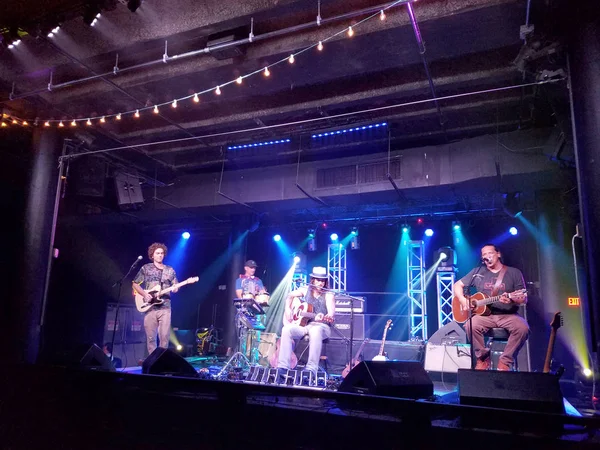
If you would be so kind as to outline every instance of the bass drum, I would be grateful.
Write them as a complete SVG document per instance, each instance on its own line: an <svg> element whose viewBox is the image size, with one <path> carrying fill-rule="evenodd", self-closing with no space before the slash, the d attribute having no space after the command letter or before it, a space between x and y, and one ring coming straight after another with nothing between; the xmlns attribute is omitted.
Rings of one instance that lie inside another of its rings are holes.
<svg viewBox="0 0 600 450"><path fill-rule="evenodd" d="M264 293L256 295L255 299L258 304L263 307L265 306L269 306L270 295L267 293Z"/></svg>

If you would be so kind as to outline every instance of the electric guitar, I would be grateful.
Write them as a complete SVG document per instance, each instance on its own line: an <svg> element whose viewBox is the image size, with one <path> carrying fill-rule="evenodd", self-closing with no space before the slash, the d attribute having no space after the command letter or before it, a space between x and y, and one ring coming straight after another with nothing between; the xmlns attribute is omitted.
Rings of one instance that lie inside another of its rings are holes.
<svg viewBox="0 0 600 450"><path fill-rule="evenodd" d="M386 323L384 330L381 344L379 354L374 357L372 361L385 361L389 360L387 356L385 355L384 354L384 347L387 333L388 329L392 326L392 321L390 318Z"/></svg>
<svg viewBox="0 0 600 450"><path fill-rule="evenodd" d="M548 346L543 369L543 373L550 373L550 368L557 330L563 325L563 318L560 312L556 312L550 324L551 330Z"/></svg>
<svg viewBox="0 0 600 450"><path fill-rule="evenodd" d="M471 296L467 297L474 315L481 315L486 316L491 314L491 311L488 305L498 302L504 294L491 297L483 293L479 292ZM467 321L469 317L469 313L468 309L463 309L463 308L458 297L454 295L452 302L452 312L454 320L459 323L463 323ZM521 289L508 294L508 298L520 297L526 294L526 289Z"/></svg>
<svg viewBox="0 0 600 450"><path fill-rule="evenodd" d="M135 299L136 307L139 312L145 312L155 305L160 305L164 303L164 299L161 299L162 296L172 291L177 289L182 286L195 283L199 281L199 277L191 277L186 280L182 282L176 284L168 288L161 290L159 284L150 289L144 291L149 294L153 297L147 302L142 295L140 295L136 290L135 295Z"/></svg>
<svg viewBox="0 0 600 450"><path fill-rule="evenodd" d="M284 322L300 326L305 326L311 319L317 322L333 323L334 319L327 317L321 313L314 313L313 305L303 301L299 297L295 297L291 305L291 320L287 320L284 316Z"/></svg>
<svg viewBox="0 0 600 450"><path fill-rule="evenodd" d="M367 338L362 342L352 361L346 365L342 372L341 377L345 378L351 370L359 364L360 362L358 359L367 342L369 342L370 339Z"/></svg>

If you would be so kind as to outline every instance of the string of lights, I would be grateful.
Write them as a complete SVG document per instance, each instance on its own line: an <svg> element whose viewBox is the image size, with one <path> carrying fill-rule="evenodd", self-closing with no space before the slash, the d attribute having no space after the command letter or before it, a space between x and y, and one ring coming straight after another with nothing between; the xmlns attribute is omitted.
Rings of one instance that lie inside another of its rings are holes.
<svg viewBox="0 0 600 450"><path fill-rule="evenodd" d="M201 96L210 93L221 96L223 88L234 84L242 85L245 79L260 74L266 78L270 77L273 68L284 63L294 64L299 56L315 48L319 52L323 51L325 43L336 38L341 35L346 34L349 39L354 36L356 28L377 17L382 21L386 19L385 11L402 4L406 4L406 0L398 0L384 7L379 11L370 15L354 24L346 27L331 35L272 63L238 77L183 97L177 98L170 101L114 113L67 120L48 118L24 119L4 113L2 118L7 120L1 120L1 126L6 127L10 124L25 126L36 126L40 124L45 127L56 126L60 128L70 127L74 128L82 124L89 127L95 124L104 124L110 119L119 121L130 115L135 119L140 119L144 112L151 111L155 114L159 114L159 108L170 106L177 109L178 103L191 99L195 103L199 103Z"/></svg>

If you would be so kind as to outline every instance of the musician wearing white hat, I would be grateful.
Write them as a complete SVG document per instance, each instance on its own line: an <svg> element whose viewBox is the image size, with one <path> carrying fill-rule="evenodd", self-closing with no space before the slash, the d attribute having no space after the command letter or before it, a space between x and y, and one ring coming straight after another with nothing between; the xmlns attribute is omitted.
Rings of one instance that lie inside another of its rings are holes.
<svg viewBox="0 0 600 450"><path fill-rule="evenodd" d="M314 267L310 277L309 284L291 292L286 300L279 356L277 369L290 369L290 360L294 345L294 340L309 336L309 355L305 369L316 375L321 354L323 340L329 338L331 334L331 324L334 320L335 310L335 301L333 292L327 290L328 275L325 267Z"/></svg>

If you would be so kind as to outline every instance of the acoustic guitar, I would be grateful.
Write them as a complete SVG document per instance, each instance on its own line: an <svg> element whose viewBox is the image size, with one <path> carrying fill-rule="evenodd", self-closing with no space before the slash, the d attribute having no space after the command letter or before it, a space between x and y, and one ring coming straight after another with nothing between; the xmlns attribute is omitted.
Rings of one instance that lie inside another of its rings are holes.
<svg viewBox="0 0 600 450"><path fill-rule="evenodd" d="M387 355L384 354L384 347L387 333L388 329L392 326L392 321L390 318L386 323L384 330L381 344L379 352L373 359L373 361L387 361L388 359Z"/></svg>
<svg viewBox="0 0 600 450"><path fill-rule="evenodd" d="M471 296L466 296L471 306L471 309L474 315L482 315L484 316L492 314L489 305L499 302L504 294L493 296L489 296L486 294L479 292ZM458 297L454 295L452 302L452 312L454 320L459 323L463 323L467 321L469 317L469 313L468 309L463 309L462 305ZM523 296L527 293L526 289L522 289L506 294L510 298Z"/></svg>
<svg viewBox="0 0 600 450"><path fill-rule="evenodd" d="M164 295L185 285L195 283L199 281L199 277L191 277L186 280L181 282L162 290L160 289L160 285L157 285L150 289L144 291L149 294L150 294L152 298L146 302L143 296L136 291L135 294L135 299L136 307L139 312L145 312L154 306L163 304L165 300L161 298Z"/></svg>
<svg viewBox="0 0 600 450"><path fill-rule="evenodd" d="M334 320L320 313L314 313L313 305L303 301L299 298L295 297L291 305L291 320L287 321L284 316L284 324L289 323L300 326L306 326L311 319L317 322L332 323Z"/></svg>
<svg viewBox="0 0 600 450"><path fill-rule="evenodd" d="M554 347L556 336L557 331L563 324L563 318L560 312L556 312L550 324L551 330L543 369L543 373L550 373L551 364Z"/></svg>
<svg viewBox="0 0 600 450"><path fill-rule="evenodd" d="M352 361L346 365L342 372L341 377L344 378L347 376L350 371L360 363L359 359L358 359L366 344L370 339L366 338L368 339L364 339L354 357Z"/></svg>

